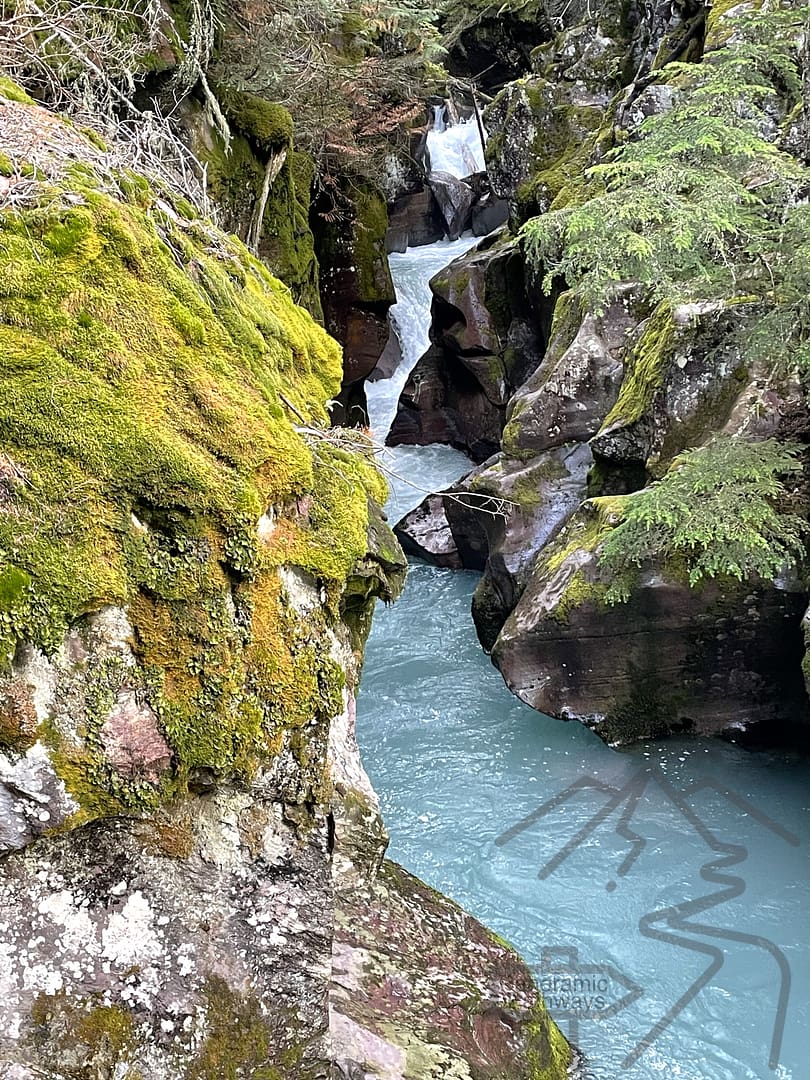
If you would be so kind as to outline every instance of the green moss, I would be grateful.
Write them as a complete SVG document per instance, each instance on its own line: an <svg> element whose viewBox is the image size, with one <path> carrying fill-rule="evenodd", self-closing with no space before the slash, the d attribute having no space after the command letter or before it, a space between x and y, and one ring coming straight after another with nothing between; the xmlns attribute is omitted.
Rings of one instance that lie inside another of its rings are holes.
<svg viewBox="0 0 810 1080"><path fill-rule="evenodd" d="M609 713L594 729L606 742L624 745L634 742L658 738L683 728L678 718L678 695L668 688L666 696L662 694L656 671L656 659L651 657L645 671L632 671L630 689L624 699L616 703Z"/></svg>
<svg viewBox="0 0 810 1080"><path fill-rule="evenodd" d="M216 87L222 109L231 128L242 135L259 151L265 155L290 148L293 136L293 122L289 111L282 105L268 101L254 94L237 91L230 88Z"/></svg>
<svg viewBox="0 0 810 1080"><path fill-rule="evenodd" d="M528 1027L529 1043L527 1054L531 1080L563 1080L567 1075L572 1056L571 1048L562 1033L549 1015L544 1003L540 999L534 1007Z"/></svg>
<svg viewBox="0 0 810 1080"><path fill-rule="evenodd" d="M674 352L677 334L670 303L663 301L645 323L640 337L625 359L625 373L618 399L604 421L600 433L619 425L630 425L641 419L650 408L657 392L663 386L666 373Z"/></svg>
<svg viewBox="0 0 810 1080"><path fill-rule="evenodd" d="M347 219L351 215L351 234L347 236L348 220L324 220L318 228L318 255L322 265L334 272L335 268L345 268L356 277L356 282L351 289L359 304L381 307L384 312L396 298L386 253L385 239L388 223L387 206L383 194L368 181L356 180L344 195L351 209L346 212Z"/></svg>
<svg viewBox="0 0 810 1080"><path fill-rule="evenodd" d="M565 467L556 455L550 453L538 459L524 471L514 477L506 493L508 498L526 509L539 506L543 500L543 492L542 485L565 478L568 474Z"/></svg>
<svg viewBox="0 0 810 1080"><path fill-rule="evenodd" d="M83 135L95 146L103 152L108 152L109 148L107 143L99 133L93 129L88 127L83 127L80 130Z"/></svg>
<svg viewBox="0 0 810 1080"><path fill-rule="evenodd" d="M582 571L576 569L568 579L554 608L553 618L558 621L564 623L569 620L571 612L587 604L597 607L604 607L606 602L607 586L599 582L590 581Z"/></svg>
<svg viewBox="0 0 810 1080"><path fill-rule="evenodd" d="M258 254L276 275L289 286L294 300L304 306L318 319L322 318L317 265L312 234L309 224L309 209L313 170L312 160L307 154L294 150L288 140L286 158L280 172L272 183L263 218ZM201 161L207 166L210 196L220 209L224 224L244 239L248 236L265 180L266 155L238 131L231 140L227 154L218 135L212 135L212 144L195 147Z"/></svg>
<svg viewBox="0 0 810 1080"><path fill-rule="evenodd" d="M606 533L615 523L622 504L622 497L615 496L591 500L582 506L580 510L566 525L554 540L541 553L538 559L538 568L542 568L548 574L553 574L560 570L579 551L594 552Z"/></svg>
<svg viewBox="0 0 810 1080"><path fill-rule="evenodd" d="M762 0L711 0L708 6L708 12L706 22L706 48L718 48L732 32L732 28L723 26L724 16L735 7L745 5L743 9L748 11L759 10L762 6Z"/></svg>
<svg viewBox="0 0 810 1080"><path fill-rule="evenodd" d="M32 98L23 90L21 86L6 76L0 74L0 96L11 102L27 104L35 104Z"/></svg>
<svg viewBox="0 0 810 1080"><path fill-rule="evenodd" d="M546 98L554 92L544 79L537 83L526 83L526 93L533 110L542 121L533 149L533 167L531 177L520 186L516 194L521 220L535 213L583 201L587 198L588 184L584 174L592 159L604 120L604 110L600 107L559 104L549 110Z"/></svg>
<svg viewBox="0 0 810 1080"><path fill-rule="evenodd" d="M207 1013L205 1038L195 1056L184 1071L186 1080L283 1080L284 1072L273 1060L278 1060L275 1036L263 1011L259 999L255 996L238 994L231 990L222 978L212 976L206 985ZM289 1066L294 1064L290 1061L283 1063Z"/></svg>
<svg viewBox="0 0 810 1080"><path fill-rule="evenodd" d="M4 392L0 405L0 444L7 459L2 480L7 512L0 516L0 665L7 674L17 641L26 639L50 653L83 615L109 603L127 608L139 665L126 679L155 713L174 753L173 773L158 784L119 775L105 763L99 732L122 676L101 670L76 745L54 730L48 735L57 769L82 806L81 818L151 809L177 791L197 767L245 777L287 745L302 758L305 782L317 791L325 771L295 732L314 721L322 724L341 707L342 672L323 645L354 566L367 550L368 493L384 498L385 486L369 457L324 445L315 455L293 425L299 422L280 394L312 425L328 425L324 402L337 392L343 372L339 347L291 300L289 291L238 243L194 222L183 225L154 207L143 209L149 187L131 175L132 203L120 203L74 172L70 182L85 205L63 205L58 191L43 189L42 205L0 218L0 346L4 361ZM281 564L299 566L326 595L327 605L316 619L305 620L292 608L278 575ZM260 541L256 522L271 509L273 534Z"/></svg>
<svg viewBox="0 0 810 1080"><path fill-rule="evenodd" d="M121 1006L99 1004L96 997L80 999L61 991L55 994L39 994L34 1002L31 1014L32 1026L30 1038L37 1048L40 1058L67 1080L97 1080L101 1076L119 1076L124 1080L133 1080L137 1074L129 1068L137 1047L137 1035L132 1015Z"/></svg>
<svg viewBox="0 0 810 1080"><path fill-rule="evenodd" d="M364 302L389 301L393 298L393 288L388 267L385 243L388 220L386 201L381 192L368 186L357 192L355 199L354 251L359 283L359 293Z"/></svg>

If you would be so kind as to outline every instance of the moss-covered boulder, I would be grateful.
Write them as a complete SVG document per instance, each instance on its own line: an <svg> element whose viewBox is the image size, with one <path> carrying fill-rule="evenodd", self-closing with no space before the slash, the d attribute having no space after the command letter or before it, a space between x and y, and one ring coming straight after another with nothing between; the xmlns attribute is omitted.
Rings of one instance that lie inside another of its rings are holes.
<svg viewBox="0 0 810 1080"><path fill-rule="evenodd" d="M324 402L340 385L341 351L240 243L174 210L137 177L121 177L130 199L123 201L82 170L70 169L43 185L29 208L4 211L0 241L3 372L2 423L5 491L0 537L5 562L2 633L2 673L13 676L23 642L50 658L59 656L71 634L92 634L82 621L105 606L126 609L136 669L99 672L97 712L85 716L80 734L58 727L41 733L63 760L64 775L79 767L88 783L97 764L99 789L129 808L153 803L158 793L108 771L98 741L106 712L126 689L154 714L171 746L173 783L183 785L198 767L246 776L282 749L283 732L274 719L285 700L307 724L340 689L342 676L310 634L295 629L278 571L293 564L323 586L333 614L323 611L323 628L339 617L340 596L355 564L367 549L367 489L382 497L384 488L369 462L322 443L313 449L295 429L299 416L311 425L326 424Z"/></svg>
<svg viewBox="0 0 810 1080"><path fill-rule="evenodd" d="M569 183L578 179L593 155L598 133L605 121L605 109L610 95L591 93L578 81L569 88L540 75L510 83L486 110L485 121L490 134L487 150L487 166L493 189L498 196L511 202L514 220L521 222L531 215L549 210Z"/></svg>

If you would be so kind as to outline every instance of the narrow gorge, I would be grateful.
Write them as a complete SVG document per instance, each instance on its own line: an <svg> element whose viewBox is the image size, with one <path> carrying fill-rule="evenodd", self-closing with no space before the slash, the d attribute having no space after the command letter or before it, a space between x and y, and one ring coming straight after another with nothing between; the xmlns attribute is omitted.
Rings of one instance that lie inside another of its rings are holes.
<svg viewBox="0 0 810 1080"><path fill-rule="evenodd" d="M4 1080L626 1080L809 1080L810 1011L808 818L810 439L810 10L797 0L509 0L502 5L420 0L2 0L0 15L0 1076Z"/></svg>

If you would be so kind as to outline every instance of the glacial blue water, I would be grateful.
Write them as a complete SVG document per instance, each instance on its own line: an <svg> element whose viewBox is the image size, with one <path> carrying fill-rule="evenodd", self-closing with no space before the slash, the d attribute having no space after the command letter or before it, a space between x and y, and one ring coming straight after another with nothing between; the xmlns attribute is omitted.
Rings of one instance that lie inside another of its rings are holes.
<svg viewBox="0 0 810 1080"><path fill-rule="evenodd" d="M533 968L553 1014L586 1054L593 1080L810 1080L810 764L791 754L752 753L719 741L670 740L616 753L581 726L541 716L512 697L478 645L469 612L477 576L415 564L402 597L394 606L378 608L367 652L358 708L358 735L365 764L382 802L393 858L454 899L513 943ZM414 250L392 260L401 302L398 319L405 358L395 382L376 384L371 397L376 426L384 431L406 373L424 347L429 309L428 278L466 246L461 242ZM443 487L470 467L464 456L443 447L406 447L385 454L394 479L389 514L395 521L428 491Z"/></svg>
<svg viewBox="0 0 810 1080"><path fill-rule="evenodd" d="M753 1080L810 1078L810 767L791 755L752 753L719 741L673 740L616 753L580 725L543 717L513 698L477 643L469 612L476 575L413 565L403 597L390 608L379 607L368 646L358 709L358 739L391 836L390 855L510 940L532 966L564 1031L571 1013L596 1012L572 1033L586 1054L595 1080ZM716 905L685 918L704 927L701 933L643 921L652 914L714 893ZM693 998L632 1065L624 1061L682 998ZM633 809L628 828L644 842L636 861L620 872L635 844L617 831L623 811ZM706 880L708 865L723 857L738 861L718 874L732 885ZM699 992L692 992L717 956L696 950L717 948L722 965ZM642 991L625 1009L608 1013L629 991L622 978ZM537 810L584 779L569 797L538 818ZM570 844L571 852L542 879L537 875ZM503 842L503 834L528 817L527 828ZM613 792L634 784L609 814ZM661 930L683 939L681 944L648 936ZM769 1065L775 1034L782 1035L772 1070ZM570 1001L590 995L606 1004Z"/></svg>

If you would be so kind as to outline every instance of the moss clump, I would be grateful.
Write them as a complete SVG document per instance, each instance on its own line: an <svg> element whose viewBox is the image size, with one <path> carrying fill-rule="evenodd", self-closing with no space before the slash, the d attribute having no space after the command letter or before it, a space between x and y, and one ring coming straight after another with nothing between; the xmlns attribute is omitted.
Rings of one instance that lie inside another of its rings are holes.
<svg viewBox="0 0 810 1080"><path fill-rule="evenodd" d="M670 304L665 300L656 309L644 325L641 335L625 359L625 373L618 399L604 421L600 434L619 425L630 425L641 419L650 408L657 392L663 386L667 370L675 350L677 332Z"/></svg>
<svg viewBox="0 0 810 1080"><path fill-rule="evenodd" d="M267 101L259 96L226 88L218 88L222 108L229 125L237 132L242 135L259 151L264 155L289 148L293 137L293 120L288 110L280 104Z"/></svg>
<svg viewBox="0 0 810 1080"><path fill-rule="evenodd" d="M289 291L236 241L197 221L185 221L148 202L148 185L132 175L133 203L122 203L96 187L87 173L73 173L69 183L80 204L43 185L41 205L0 216L0 346L4 360L4 392L0 406L0 444L10 465L1 478L5 512L0 517L0 673L8 674L17 641L27 640L50 653L84 614L113 603L128 610L139 667L126 678L155 714L173 752L174 777L156 785L121 777L105 764L99 732L114 700L115 673L103 673L76 746L52 732L53 761L88 816L151 808L183 786L196 768L246 777L284 746L302 755L304 782L318 790L324 763L310 758L295 731L338 711L343 675L323 645L355 563L367 551L368 493L384 498L384 485L370 458L327 447L315 455L293 424L327 425L324 403L339 390L342 368L339 346L290 299ZM327 600L308 622L292 606L278 574L281 565L298 565ZM275 523L260 539L259 519Z"/></svg>
<svg viewBox="0 0 810 1080"><path fill-rule="evenodd" d="M679 695L670 689L663 695L656 672L656 657L650 657L646 671L631 671L631 688L625 698L614 705L610 712L594 729L607 743L626 745L633 742L659 738L674 732L686 730L688 722L679 720Z"/></svg>
<svg viewBox="0 0 810 1080"><path fill-rule="evenodd" d="M545 580L556 579L557 599L551 616L558 621L566 622L574 610L587 603L602 607L608 602L609 586L600 575L595 557L604 539L621 519L624 496L611 496L589 500L540 554L535 567L535 574L541 574Z"/></svg>
<svg viewBox="0 0 810 1080"><path fill-rule="evenodd" d="M590 581L582 571L576 569L568 579L553 611L553 617L557 622L566 623L569 619L571 612L589 603L597 607L604 607L606 603L607 586L599 582Z"/></svg>
<svg viewBox="0 0 810 1080"><path fill-rule="evenodd" d="M61 991L55 994L41 994L35 999L32 1009L31 1041L36 1044L41 1060L66 1080L97 1080L101 1076L120 1076L124 1080L134 1080L139 1074L128 1067L135 1054L138 1040L134 1022L129 1012L120 1006L99 1004L96 998L78 999Z"/></svg>
<svg viewBox="0 0 810 1080"><path fill-rule="evenodd" d="M15 82L6 76L0 74L0 95L7 100L12 102L24 104L35 104L32 98Z"/></svg>
<svg viewBox="0 0 810 1080"><path fill-rule="evenodd" d="M195 1057L186 1068L184 1080L242 1080L249 1077L253 1080L282 1080L285 1074L280 1065L291 1066L292 1060L279 1061L279 1057L287 1059L288 1055L279 1052L276 1036L256 997L237 994L221 978L214 976L209 979L206 987L207 1009L206 1035Z"/></svg>

